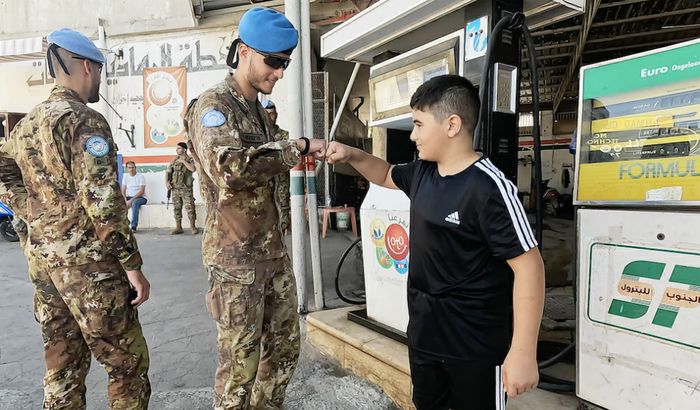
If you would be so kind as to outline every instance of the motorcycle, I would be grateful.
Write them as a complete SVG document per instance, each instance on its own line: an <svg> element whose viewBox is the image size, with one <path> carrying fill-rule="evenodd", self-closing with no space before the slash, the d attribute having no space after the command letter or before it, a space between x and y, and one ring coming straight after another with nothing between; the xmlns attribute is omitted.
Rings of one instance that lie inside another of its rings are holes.
<svg viewBox="0 0 700 410"><path fill-rule="evenodd" d="M4 204L5 203L0 202L0 237L7 241L11 242L15 242L19 241L19 237L12 224L14 214L12 210Z"/></svg>
<svg viewBox="0 0 700 410"><path fill-rule="evenodd" d="M543 180L541 192L543 192L542 196L544 209L545 214L555 216L558 214L559 210L563 205L559 191L554 188L548 186L549 180Z"/></svg>

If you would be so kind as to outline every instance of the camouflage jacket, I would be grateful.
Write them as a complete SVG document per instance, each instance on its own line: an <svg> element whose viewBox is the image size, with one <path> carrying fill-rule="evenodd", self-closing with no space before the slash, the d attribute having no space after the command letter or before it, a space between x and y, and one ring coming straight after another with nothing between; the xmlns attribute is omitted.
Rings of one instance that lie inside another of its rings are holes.
<svg viewBox="0 0 700 410"><path fill-rule="evenodd" d="M243 265L280 257L286 254L282 233L289 224L289 170L300 162L300 154L295 144L282 133L272 134L276 130L259 101L256 106L259 116L252 113L233 76L229 74L225 80L206 91L190 104L185 118L188 131L188 142L199 176L201 192L206 206L206 217L203 241L203 259L205 265L226 266ZM264 127L258 122L260 117L265 122Z"/></svg>
<svg viewBox="0 0 700 410"><path fill-rule="evenodd" d="M102 115L86 106L75 92L62 86L55 86L47 100L38 105L16 125L6 143L0 150L0 199L7 202L28 225L28 237L24 252L30 261L47 267L72 266L107 260L118 259L126 270L140 269L142 261L136 242L129 228L126 205L117 181L116 147L108 124Z"/></svg>
<svg viewBox="0 0 700 410"><path fill-rule="evenodd" d="M166 171L167 174L170 174L170 179L171 183L174 188L191 188L193 185L193 172L188 169L185 165L178 161L177 162L178 157L176 156L170 163ZM185 160L190 164L195 164L192 158L187 155Z"/></svg>

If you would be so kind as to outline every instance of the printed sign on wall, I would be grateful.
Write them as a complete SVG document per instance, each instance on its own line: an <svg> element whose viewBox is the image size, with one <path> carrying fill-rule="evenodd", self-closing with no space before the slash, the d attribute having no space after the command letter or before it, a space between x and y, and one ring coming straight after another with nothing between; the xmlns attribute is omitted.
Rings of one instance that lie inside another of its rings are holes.
<svg viewBox="0 0 700 410"><path fill-rule="evenodd" d="M179 142L184 141L184 130L183 119L186 107L186 79L187 73L185 67L153 67L144 69L143 79L144 111L144 148L173 147Z"/></svg>
<svg viewBox="0 0 700 410"><path fill-rule="evenodd" d="M408 273L409 241L407 224L405 220L397 215L387 214L387 218L376 217L370 224L370 233L372 242L376 247L376 261L378 266L386 270L393 270L400 275L405 275Z"/></svg>
<svg viewBox="0 0 700 410"><path fill-rule="evenodd" d="M469 61L473 59L485 56L487 50L488 38L488 16L484 16L467 23L465 30L465 60Z"/></svg>

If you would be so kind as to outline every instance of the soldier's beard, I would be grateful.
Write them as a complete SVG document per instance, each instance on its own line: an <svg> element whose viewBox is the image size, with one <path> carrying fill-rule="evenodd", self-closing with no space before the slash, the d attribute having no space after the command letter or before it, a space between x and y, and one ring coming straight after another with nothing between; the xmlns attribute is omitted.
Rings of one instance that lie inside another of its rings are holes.
<svg viewBox="0 0 700 410"><path fill-rule="evenodd" d="M97 87L91 91L88 101L90 103L95 103L99 102L100 98L99 92L99 88Z"/></svg>
<svg viewBox="0 0 700 410"><path fill-rule="evenodd" d="M260 81L262 82L259 82L252 84L255 89L260 93L265 94L263 95L268 95L272 93L272 87L268 88L270 89L265 89L260 85L264 83L264 81Z"/></svg>

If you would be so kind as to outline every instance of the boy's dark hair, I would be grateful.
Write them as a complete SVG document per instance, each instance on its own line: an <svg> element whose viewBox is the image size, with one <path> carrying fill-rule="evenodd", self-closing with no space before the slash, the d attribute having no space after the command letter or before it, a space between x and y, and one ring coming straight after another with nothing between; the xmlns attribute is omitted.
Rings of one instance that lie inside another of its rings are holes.
<svg viewBox="0 0 700 410"><path fill-rule="evenodd" d="M477 124L480 102L476 88L468 79L457 75L442 75L433 78L421 85L412 96L410 103L411 108L430 113L437 119L441 121L453 114L457 115L462 119L465 129L472 135Z"/></svg>

